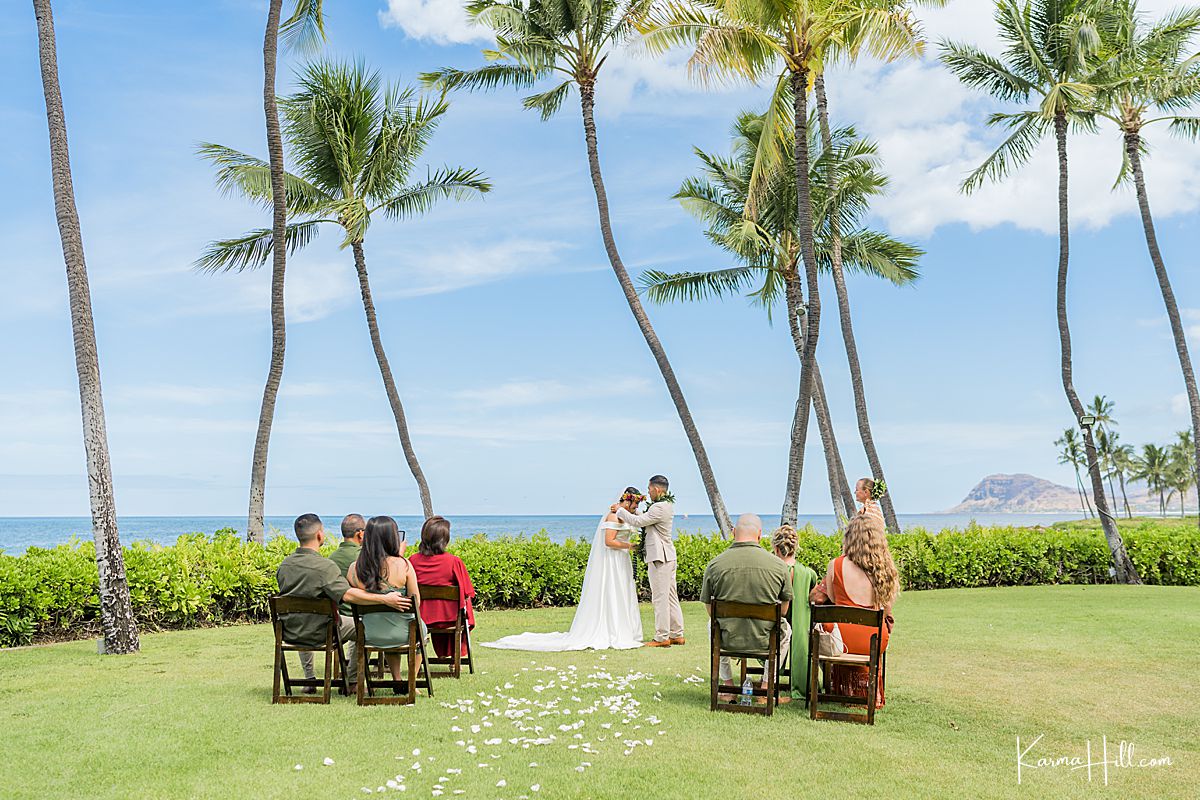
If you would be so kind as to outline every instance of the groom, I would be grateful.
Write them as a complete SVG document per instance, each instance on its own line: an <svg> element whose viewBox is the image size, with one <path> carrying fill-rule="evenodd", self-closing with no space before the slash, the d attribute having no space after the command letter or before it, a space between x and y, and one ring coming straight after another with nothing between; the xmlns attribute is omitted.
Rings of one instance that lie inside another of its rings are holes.
<svg viewBox="0 0 1200 800"><path fill-rule="evenodd" d="M672 539L674 498L669 492L668 479L660 474L649 479L648 493L649 504L644 514L634 514L615 504L612 509L622 522L643 529L645 559L647 563L656 630L654 640L644 644L648 647L666 647L685 644L682 613L678 599L676 581L676 552Z"/></svg>

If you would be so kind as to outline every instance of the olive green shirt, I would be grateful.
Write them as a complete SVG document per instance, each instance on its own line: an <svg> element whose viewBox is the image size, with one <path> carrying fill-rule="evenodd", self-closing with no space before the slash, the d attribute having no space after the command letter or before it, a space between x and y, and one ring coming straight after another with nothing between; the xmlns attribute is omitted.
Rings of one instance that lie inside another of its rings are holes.
<svg viewBox="0 0 1200 800"><path fill-rule="evenodd" d="M754 542L736 542L707 565L703 577L700 600L709 605L714 599L726 601L760 605L793 600L793 588L788 566L781 560ZM722 648L739 652L761 652L767 648L772 623L762 620L728 618L721 622Z"/></svg>
<svg viewBox="0 0 1200 800"><path fill-rule="evenodd" d="M329 555L329 560L336 564L343 577L348 577L348 571L357 559L361 551L361 546L352 542L342 541L334 552ZM352 611L347 603L342 602L339 606L340 612L345 615L351 615Z"/></svg>
<svg viewBox="0 0 1200 800"><path fill-rule="evenodd" d="M350 586L333 561L320 555L317 551L300 547L282 561L277 571L277 580L280 594L310 599L329 598L340 603ZM324 645L329 619L311 614L288 614L283 617L283 634L285 641L295 644L320 647Z"/></svg>

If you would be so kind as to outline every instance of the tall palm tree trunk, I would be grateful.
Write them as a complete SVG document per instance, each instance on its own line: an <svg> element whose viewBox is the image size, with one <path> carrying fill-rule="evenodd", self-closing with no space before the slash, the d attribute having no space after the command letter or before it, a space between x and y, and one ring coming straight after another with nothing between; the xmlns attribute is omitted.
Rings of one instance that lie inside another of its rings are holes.
<svg viewBox="0 0 1200 800"><path fill-rule="evenodd" d="M1131 164L1145 237L1171 327L1188 398L1197 464L1200 464L1200 398L1180 314L1171 283L1158 244L1150 208L1140 156L1140 133L1136 130L1126 131L1125 138L1126 152ZM1200 480L1196 490L1200 493Z"/></svg>
<svg viewBox="0 0 1200 800"><path fill-rule="evenodd" d="M283 372L286 340L285 331L284 287L286 260L286 231L287 218L283 148L276 97L276 68L282 0L269 0L268 15L263 48L264 78L263 99L270 167L273 204L273 241L277 244L272 250L271 306L272 346L268 374L263 394L252 462L247 532L247 540L264 542L264 509L267 457L275 407Z"/></svg>
<svg viewBox="0 0 1200 800"><path fill-rule="evenodd" d="M579 86L587 152L591 177L597 201L600 226L605 248L612 267L634 317L659 368L692 449L714 515L723 535L729 537L732 527L706 451L673 369L619 255L612 232L607 197L600 167L596 128L594 120L594 82L580 81Z"/></svg>
<svg viewBox="0 0 1200 800"><path fill-rule="evenodd" d="M817 365L814 375L815 386L812 401L825 456L832 506L838 529L850 517L855 509L853 496L850 491L832 423L819 366ZM789 327L798 360L802 360L804 349L803 297L798 276L785 279L785 290ZM789 485L785 489L785 498L781 515L781 523L795 525L797 521L799 485ZM789 467L796 457L796 422L799 415L799 397L798 395L789 453ZM796 473L789 469L789 478Z"/></svg>
<svg viewBox="0 0 1200 800"><path fill-rule="evenodd" d="M33 0L38 31L40 64L48 126L55 208L65 263L81 409L82 423L97 566L100 614L104 638L104 653L125 654L139 651L139 638L132 609L118 529L97 349L82 234L74 194L65 117L59 81L54 24L50 0Z"/></svg>
<svg viewBox="0 0 1200 800"><path fill-rule="evenodd" d="M795 171L797 188L797 227L804 267L808 302L804 316L805 335L801 362L800 385L791 438L791 455L786 486L794 488L797 495L802 482L809 413L815 388L816 356L821 313L817 266L815 255L813 214L811 201L810 160L808 141L808 101L807 92L808 70L802 69L791 73L794 108Z"/></svg>
<svg viewBox="0 0 1200 800"><path fill-rule="evenodd" d="M403 407L381 339L366 267L364 249L361 241L352 242L352 247L364 310L374 351L394 418L402 449L411 472L418 486L424 517L428 519L434 515L429 488L412 444Z"/></svg>
<svg viewBox="0 0 1200 800"><path fill-rule="evenodd" d="M842 243L836 209L830 216L830 229L832 248L832 275L838 304L842 335L850 371L859 433L873 478L886 482L881 462L874 441L869 419L864 383L857 348L847 290L843 270ZM820 130L824 147L832 151L833 143L829 120L823 73L818 73L815 79L815 89ZM879 500L888 531L899 533L900 528L891 495L889 490ZM836 186L831 178L830 183L831 193L835 193Z"/></svg>
<svg viewBox="0 0 1200 800"><path fill-rule="evenodd" d="M1073 386L1071 341L1068 323L1066 299L1069 258L1067 123L1066 114L1060 111L1055 114L1054 121L1059 165L1059 180L1058 193L1060 248L1057 281L1057 318L1060 337L1062 382L1068 402L1076 419L1080 419L1086 412ZM1140 584L1141 580L1127 552L1113 516L1108 509L1098 463L1097 452L1090 426L1081 426L1085 445L1084 452L1095 505L1113 559L1115 577L1118 583Z"/></svg>

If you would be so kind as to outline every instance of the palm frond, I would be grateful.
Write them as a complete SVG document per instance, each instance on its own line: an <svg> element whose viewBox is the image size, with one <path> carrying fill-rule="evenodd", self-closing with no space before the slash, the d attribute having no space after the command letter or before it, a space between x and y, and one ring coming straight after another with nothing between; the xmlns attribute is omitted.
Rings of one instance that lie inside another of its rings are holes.
<svg viewBox="0 0 1200 800"><path fill-rule="evenodd" d="M741 293L753 279L754 275L762 270L754 267L744 266L703 272L668 273L656 270L649 270L643 273L640 280L642 292L653 302L661 304L673 302L693 302Z"/></svg>
<svg viewBox="0 0 1200 800"><path fill-rule="evenodd" d="M211 273L220 272L239 272L263 266L271 257L274 244L273 229L255 229L239 237L211 242L193 266L199 271ZM309 244L319 232L318 225L334 220L311 220L303 222L288 224L286 231L287 252L291 254Z"/></svg>
<svg viewBox="0 0 1200 800"><path fill-rule="evenodd" d="M280 25L280 33L287 48L302 53L311 53L318 49L325 38L323 11L323 0L296 0L292 15Z"/></svg>
<svg viewBox="0 0 1200 800"><path fill-rule="evenodd" d="M263 160L222 145L211 143L202 143L197 146L197 155L217 167L216 186L223 194L242 196L266 207L271 207L272 195L270 165ZM296 175L285 172L285 187L286 201L289 214L298 215L317 213L329 199L321 190Z"/></svg>
<svg viewBox="0 0 1200 800"><path fill-rule="evenodd" d="M492 185L479 170L456 167L443 169L430 174L425 181L406 188L400 193L377 206L390 218L403 219L411 218L427 212L440 199L468 200L491 191Z"/></svg>
<svg viewBox="0 0 1200 800"><path fill-rule="evenodd" d="M988 125L1007 125L1013 132L962 182L962 190L968 193L975 191L986 181L998 181L1009 175L1031 157L1038 143L1047 129L1048 123L1040 114L1026 111L1014 114L994 114L989 120Z"/></svg>
<svg viewBox="0 0 1200 800"><path fill-rule="evenodd" d="M559 109L569 93L573 81L566 80L551 90L524 98L523 102L524 108L537 110L540 114L543 121L550 119Z"/></svg>
<svg viewBox="0 0 1200 800"><path fill-rule="evenodd" d="M541 76L538 72L523 65L511 64L491 64L472 70L463 70L452 68L445 68L432 72L422 73L419 78L424 86L445 91L459 90L474 91L488 91L501 87L527 88L535 84Z"/></svg>

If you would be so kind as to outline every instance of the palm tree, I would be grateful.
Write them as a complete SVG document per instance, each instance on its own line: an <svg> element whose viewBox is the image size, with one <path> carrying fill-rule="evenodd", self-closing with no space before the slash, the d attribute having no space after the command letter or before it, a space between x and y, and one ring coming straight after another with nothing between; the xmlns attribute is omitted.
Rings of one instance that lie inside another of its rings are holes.
<svg viewBox="0 0 1200 800"><path fill-rule="evenodd" d="M1115 469L1113 458L1114 454L1115 438L1112 430L1117 424L1113 416L1115 402L1109 400L1103 395L1095 395L1092 401L1084 410L1095 419L1097 453L1102 473L1108 481L1110 495L1114 509L1117 505L1112 479Z"/></svg>
<svg viewBox="0 0 1200 800"><path fill-rule="evenodd" d="M1112 453L1111 460L1121 488L1123 504L1128 518L1132 520L1132 514L1126 492L1126 476L1132 471L1134 462L1135 452L1132 445L1122 445L1117 443L1118 434L1112 432L1108 434Z"/></svg>
<svg viewBox="0 0 1200 800"><path fill-rule="evenodd" d="M556 113L574 86L579 92L589 167L596 198L601 232L608 258L634 317L662 375L692 449L715 517L725 536L733 530L705 448L677 378L619 254L611 226L608 200L601 170L594 113L596 83L609 55L633 33L634 20L642 16L653 0L601 0L589 3L567 0L472 0L466 7L473 20L494 30L498 47L483 54L492 64L470 71L447 68L421 76L426 83L448 89L487 90L503 86L527 88L550 76L561 82L549 90L524 98L525 107L539 111L544 121Z"/></svg>
<svg viewBox="0 0 1200 800"><path fill-rule="evenodd" d="M804 352L801 365L800 394L792 431L785 503L798 495L803 473L803 462L811 400L816 388L816 350L819 336L821 312L810 167L808 90L830 50L855 37L876 56L887 59L919 49L917 30L907 13L894 13L899 5L893 0L786 0L776 3L729 0L670 0L654 8L639 24L648 48L661 52L679 44L695 48L688 67L702 83L721 77L736 77L756 83L774 74L774 87L767 113L767 128L776 135L762 137L757 172L752 176L749 196L751 212L765 190L766 175L782 162L784 140L792 142L796 183L796 227L806 289ZM789 126L786 112L790 106L792 112Z"/></svg>
<svg viewBox="0 0 1200 800"><path fill-rule="evenodd" d="M366 266L364 246L365 233L376 211L392 219L407 219L427 212L439 198L465 199L489 191L491 185L475 170L448 167L432 173L424 180L412 182L411 174L449 105L443 99L417 99L414 90L382 85L379 74L363 67L322 61L308 65L299 76L299 91L284 101L285 135L299 166L299 174L285 174L289 205L294 221L287 225L288 248L293 251L311 242L323 224L337 225L345 232L342 246L351 248L370 336L405 457L416 482L426 519L434 514L430 492L410 439L405 414L381 339ZM203 144L199 153L216 166L219 188L262 202L270 201L267 166L261 160L220 145ZM276 250L274 230L260 229L232 239L213 242L196 264L207 271L239 271L260 266Z"/></svg>
<svg viewBox="0 0 1200 800"><path fill-rule="evenodd" d="M1159 506L1160 516L1166 516L1166 502L1165 493L1167 486L1167 476L1170 465L1170 455L1166 449L1153 444L1145 444L1142 450L1142 455L1133 459L1132 479L1144 482L1150 492L1157 492L1159 499Z"/></svg>
<svg viewBox="0 0 1200 800"><path fill-rule="evenodd" d="M1077 421L1086 414L1074 386L1071 343L1066 300L1069 255L1068 174L1067 137L1070 125L1092 127L1091 109L1097 88L1087 80L1099 63L1100 39L1095 16L1105 0L997 0L995 18L1005 48L1003 60L965 44L942 43L942 60L963 83L983 90L1001 102L1025 102L1035 96L1040 98L1036 107L1013 113L993 113L988 124L1005 126L1013 132L964 182L963 189L970 192L988 180L1002 180L1028 159L1040 139L1052 129L1058 157L1059 254L1057 284L1057 318L1060 340L1062 385L1069 405ZM1090 426L1082 426L1084 451L1093 497L1113 560L1116 580L1122 583L1141 583L1106 501L1094 440Z"/></svg>
<svg viewBox="0 0 1200 800"><path fill-rule="evenodd" d="M1173 489L1180 494L1181 502L1181 517L1184 513L1183 502L1189 487L1197 484L1197 468L1198 462L1195 455L1195 448L1191 430L1185 430L1177 432L1177 440L1170 448L1171 460L1177 474ZM1198 493L1198 503L1200 503L1200 493Z"/></svg>
<svg viewBox="0 0 1200 800"><path fill-rule="evenodd" d="M276 237L284 238L287 218L284 179L284 161L276 94L276 68L279 34L283 34L285 42L300 48L310 48L325 37L321 0L295 0L294 12L281 26L282 0L268 0L268 12L263 51L264 75L263 100L270 166L269 181L272 200L272 229ZM275 407L284 365L286 338L284 296L286 250L280 247L273 255L271 287L271 307L272 347L267 379L264 389L252 460L247 531L247 539L261 543L264 539L264 509L267 457Z"/></svg>
<svg viewBox="0 0 1200 800"><path fill-rule="evenodd" d="M1058 463L1072 465L1074 469L1077 483L1077 490L1085 516L1090 518L1094 512L1089 504L1080 473L1080 466L1085 459L1075 428L1067 428L1059 439L1055 440L1055 445L1062 448L1059 455Z"/></svg>
<svg viewBox="0 0 1200 800"><path fill-rule="evenodd" d="M768 179L768 190L753 212L748 212L750 183L761 137L772 133L766 128L766 114L743 113L735 122L733 157L727 158L695 150L704 167L702 177L688 179L675 197L707 226L706 237L733 255L741 266L704 272L667 273L651 271L642 280L650 298L657 302L705 299L740 292L761 276L762 284L749 298L770 312L782 293L798 358L803 358L803 296L797 275L798 243L795 221L795 184L791 150L785 142L785 161ZM836 208L839 230L848 230L847 249L850 269L887 279L898 285L909 285L917 279L916 263L923 251L911 245L863 227L860 222L868 209L870 197L883 193L888 180L880 171L875 144L858 138L852 127L837 129L833 146L828 148L814 135L811 147L816 156L811 171L816 221L816 251L823 273L832 270L832 219ZM815 371L814 409L825 452L835 513L844 517L855 509L831 424L819 368ZM786 499L781 521L793 525L796 517L795 496Z"/></svg>
<svg viewBox="0 0 1200 800"><path fill-rule="evenodd" d="M1101 88L1097 98L1097 115L1112 122L1122 134L1123 148L1122 180L1132 176L1146 241L1168 317L1187 394L1193 431L1200 432L1200 397L1176 298L1159 248L1141 159L1146 150L1142 130L1150 125L1167 121L1172 132L1194 140L1200 136L1200 116L1183 116L1177 113L1200 100L1200 60L1189 50L1200 31L1200 6L1172 11L1156 24L1148 25L1139 13L1136 0L1113 0L1103 31L1106 59L1095 80ZM1192 459L1200 461L1200 437L1195 437ZM1195 484L1200 498L1200 477Z"/></svg>
<svg viewBox="0 0 1200 800"><path fill-rule="evenodd" d="M75 202L64 109L59 81L54 23L50 0L34 0L33 4L38 32L40 65L48 125L52 179L55 207L66 271L80 400L98 578L100 613L104 639L104 653L127 654L139 651L139 637L132 609L118 529L101 385L98 353L91 305L90 290L78 211Z"/></svg>
<svg viewBox="0 0 1200 800"><path fill-rule="evenodd" d="M873 477L884 480L882 464L875 446L869 419L865 390L843 267L843 246L836 214L832 214L831 245L832 276L838 305L842 336L850 371L860 437ZM827 59L815 77L814 85L818 122L825 147L832 148L832 134L829 117L825 78L830 61L839 56L853 62L861 49L884 24L892 24L892 18L907 16L909 3L905 0L879 3L875 0L859 0L863 9L875 12L859 25L852 28L847 39L832 42L827 54ZM896 533L900 530L892 495L890 490L880 500L887 527ZM919 56L924 51L924 40L914 35L909 43L895 55ZM947 0L916 0L923 6L944 6Z"/></svg>
<svg viewBox="0 0 1200 800"><path fill-rule="evenodd" d="M1087 413L1095 418L1095 425L1098 431L1106 431L1111 433L1113 428L1118 424L1113 415L1115 408L1115 402L1110 400L1105 395L1095 395L1092 401L1085 409Z"/></svg>

